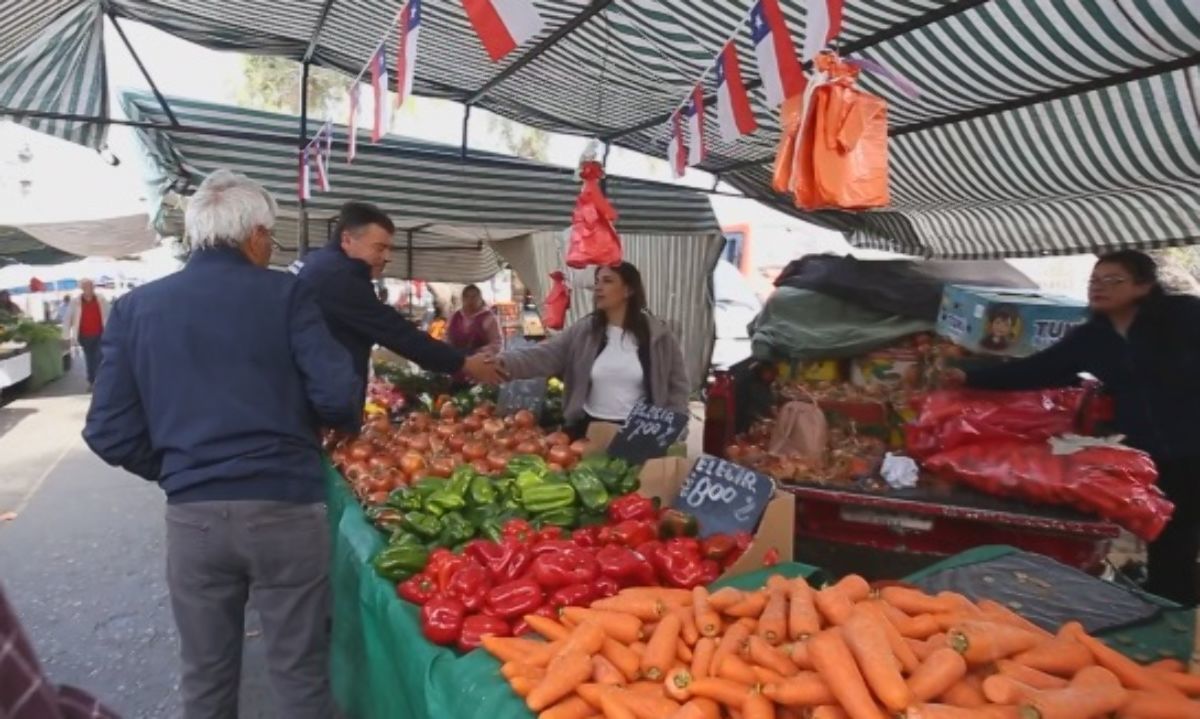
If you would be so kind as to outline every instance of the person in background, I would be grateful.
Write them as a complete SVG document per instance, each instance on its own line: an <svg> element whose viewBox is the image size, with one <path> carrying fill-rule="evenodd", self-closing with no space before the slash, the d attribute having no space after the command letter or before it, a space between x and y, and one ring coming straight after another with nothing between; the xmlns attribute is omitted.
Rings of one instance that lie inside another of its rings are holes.
<svg viewBox="0 0 1200 719"><path fill-rule="evenodd" d="M390 257L395 227L389 217L373 204L349 201L341 209L329 243L324 247L306 256L298 273L299 278L315 295L333 335L349 352L361 385L356 393L361 413L365 398L371 348L378 344L412 361L427 370L448 374L464 373L480 383L496 384L501 379L490 358L481 354L469 355L434 339L398 313L379 302L372 288L372 280L381 277Z"/></svg>
<svg viewBox="0 0 1200 719"><path fill-rule="evenodd" d="M645 291L639 269L626 262L614 267L601 267L595 271L594 312L538 346L505 352L496 359L503 373L515 379L561 376L565 384L564 417L568 432L574 438L583 437L592 421L623 422L636 404L641 401L680 412L687 412L690 383L680 345L665 323L647 312Z"/></svg>
<svg viewBox="0 0 1200 719"><path fill-rule="evenodd" d="M1089 281L1088 296L1091 318L1054 345L1030 357L989 368L969 371L948 370L943 378L947 384L994 390L1028 390L1075 385L1084 371L1098 378L1115 401L1117 430L1124 435L1126 444L1149 453L1158 467L1158 486L1175 505L1175 513L1160 536L1148 546L1148 591L1191 607L1198 602L1197 556L1200 551L1200 417L1200 297L1167 294L1159 284L1156 264L1150 256L1137 251L1119 251L1098 258Z"/></svg>
<svg viewBox="0 0 1200 719"><path fill-rule="evenodd" d="M389 292L387 287L382 284L378 284L377 289L377 294L378 300L382 303L386 305L389 303Z"/></svg>
<svg viewBox="0 0 1200 719"><path fill-rule="evenodd" d="M93 387L100 358L101 337L110 313L110 304L107 299L96 294L93 281L87 278L80 280L80 295L71 299L63 326L64 338L76 342L83 351L89 388Z"/></svg>
<svg viewBox="0 0 1200 719"><path fill-rule="evenodd" d="M180 641L184 719L237 717L246 603L251 600L261 615L269 674L281 718L329 719L335 715L328 676L331 544L325 506L325 473L319 436L322 426L353 432L361 423L362 387L345 349L333 338L309 289L290 274L269 270L277 203L260 184L226 170L216 170L201 184L187 206L184 224L192 255L181 271L136 288L115 303L103 337L102 358L83 437L99 458L159 485L166 493L167 581Z"/></svg>
<svg viewBox="0 0 1200 719"><path fill-rule="evenodd" d="M498 319L483 299L481 291L476 285L467 285L461 293L461 308L455 311L449 321L446 333L446 342L457 349L470 354L481 352L491 355L500 350L502 341Z"/></svg>
<svg viewBox="0 0 1200 719"><path fill-rule="evenodd" d="M8 290L0 290L0 315L11 315L18 318L22 313L21 308L12 301L11 296Z"/></svg>

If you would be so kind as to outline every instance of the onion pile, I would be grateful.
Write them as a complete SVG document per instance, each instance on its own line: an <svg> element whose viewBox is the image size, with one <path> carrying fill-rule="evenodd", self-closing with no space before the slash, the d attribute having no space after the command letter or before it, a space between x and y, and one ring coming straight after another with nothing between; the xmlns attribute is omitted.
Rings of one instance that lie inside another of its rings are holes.
<svg viewBox="0 0 1200 719"><path fill-rule="evenodd" d="M458 408L452 402L445 402L436 417L424 412L413 412L396 427L382 414L368 418L358 438L331 436L325 442L335 464L350 483L359 497L371 503L382 503L391 491L426 477L448 478L461 464L469 464L480 474L495 475L506 469L509 459L516 455L536 455L544 458L552 470L568 470L576 464L589 448L586 440L573 441L562 431L547 433L538 428L535 416L525 409L505 418L495 417L495 405L483 402L468 415L460 417Z"/></svg>

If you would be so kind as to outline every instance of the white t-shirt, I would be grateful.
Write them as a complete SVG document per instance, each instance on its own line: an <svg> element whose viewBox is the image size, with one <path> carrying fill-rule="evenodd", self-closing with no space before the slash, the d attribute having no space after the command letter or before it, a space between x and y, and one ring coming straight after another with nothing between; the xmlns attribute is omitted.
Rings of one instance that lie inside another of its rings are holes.
<svg viewBox="0 0 1200 719"><path fill-rule="evenodd" d="M583 410L594 419L623 422L637 402L644 398L644 373L638 354L637 337L619 327L609 326L607 330L607 343L594 362L591 374L591 386Z"/></svg>

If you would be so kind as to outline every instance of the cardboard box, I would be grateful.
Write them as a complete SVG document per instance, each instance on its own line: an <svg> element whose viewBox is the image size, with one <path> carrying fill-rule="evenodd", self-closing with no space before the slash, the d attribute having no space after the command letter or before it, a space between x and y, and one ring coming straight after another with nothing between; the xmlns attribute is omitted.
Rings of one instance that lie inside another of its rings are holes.
<svg viewBox="0 0 1200 719"><path fill-rule="evenodd" d="M1086 322L1088 309L1080 301L1036 291L949 285L945 289L937 323L937 333L974 352L1011 357L1029 356L1056 343L1072 328Z"/></svg>
<svg viewBox="0 0 1200 719"><path fill-rule="evenodd" d="M777 549L780 562L792 562L795 525L795 498L793 494L777 490L773 499L767 504L752 543L743 555L721 575L721 579L762 569L765 555L772 549ZM639 473L640 494L661 500L668 507L678 496L684 481L695 463L695 458L666 457L648 461ZM615 424L595 422L590 425L588 433L592 452L603 452L620 428Z"/></svg>

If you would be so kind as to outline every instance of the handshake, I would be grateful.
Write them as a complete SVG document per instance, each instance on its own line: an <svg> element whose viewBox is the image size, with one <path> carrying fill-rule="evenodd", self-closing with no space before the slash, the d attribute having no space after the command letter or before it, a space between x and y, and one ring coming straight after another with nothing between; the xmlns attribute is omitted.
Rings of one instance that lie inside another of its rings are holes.
<svg viewBox="0 0 1200 719"><path fill-rule="evenodd" d="M475 381L482 384L497 385L508 380L509 376L500 358L491 353L480 352L467 358L463 366L463 372Z"/></svg>

